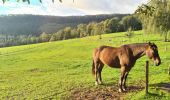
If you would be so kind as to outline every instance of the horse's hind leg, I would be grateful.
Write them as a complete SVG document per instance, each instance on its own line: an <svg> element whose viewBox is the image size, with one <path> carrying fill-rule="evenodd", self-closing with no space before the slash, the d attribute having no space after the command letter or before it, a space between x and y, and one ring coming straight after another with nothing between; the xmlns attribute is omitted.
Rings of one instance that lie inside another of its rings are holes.
<svg viewBox="0 0 170 100"><path fill-rule="evenodd" d="M102 78L101 74L104 64L101 62L100 62L98 70L98 76L99 74L98 80L99 84L102 84Z"/></svg>
<svg viewBox="0 0 170 100"><path fill-rule="evenodd" d="M99 72L98 73L99 69L98 71L99 63L97 62L95 62L95 85L98 85L99 84L98 80Z"/></svg>

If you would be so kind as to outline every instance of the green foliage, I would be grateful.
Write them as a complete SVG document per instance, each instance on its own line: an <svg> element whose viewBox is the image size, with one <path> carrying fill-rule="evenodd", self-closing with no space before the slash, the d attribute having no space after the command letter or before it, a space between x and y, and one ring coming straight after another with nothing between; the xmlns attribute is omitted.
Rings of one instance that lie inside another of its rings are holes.
<svg viewBox="0 0 170 100"><path fill-rule="evenodd" d="M56 40L56 36L54 35L51 36L49 41L51 42Z"/></svg>
<svg viewBox="0 0 170 100"><path fill-rule="evenodd" d="M142 24L141 23L135 16L131 15L129 16L122 17L124 18L121 20L121 24L123 25L124 30L129 30L127 29L132 28L134 30L142 29Z"/></svg>
<svg viewBox="0 0 170 100"><path fill-rule="evenodd" d="M118 32L118 25L120 20L117 18L114 18L110 19L108 23L109 25L108 26L111 31L111 33L114 32Z"/></svg>
<svg viewBox="0 0 170 100"><path fill-rule="evenodd" d="M79 24L77 27L77 31L78 33L80 38L87 36L86 35L86 24Z"/></svg>
<svg viewBox="0 0 170 100"><path fill-rule="evenodd" d="M63 33L64 31L63 35L64 33L64 41L66 39L70 39L71 37L71 27L66 27L65 29L64 27Z"/></svg>
<svg viewBox="0 0 170 100"><path fill-rule="evenodd" d="M131 27L132 25L133 29L133 30L137 30L141 29L141 24L135 17L127 16L129 17L124 18L123 16L123 19L122 20L119 19L115 17L110 19L108 19L104 21L98 22L100 23L92 22L88 24L80 24L76 26L78 27L74 28L69 27L69 31L65 31L66 29L66 28L61 31L60 29L60 31L56 33L56 35L59 34L57 35L65 34L64 37L64 39L67 39L80 37L80 38L88 36L96 35L100 35L101 38L101 34L111 33L114 32L125 31L129 28L126 27ZM126 22L123 20L124 19L126 19L126 21ZM122 28L123 26L127 28ZM127 20L126 18L128 18Z"/></svg>
<svg viewBox="0 0 170 100"><path fill-rule="evenodd" d="M47 33L43 32L40 36L41 41L44 42L48 42L50 38L50 37Z"/></svg>
<svg viewBox="0 0 170 100"><path fill-rule="evenodd" d="M75 28L71 30L71 38L79 38L80 35L79 34L76 28Z"/></svg>
<svg viewBox="0 0 170 100"><path fill-rule="evenodd" d="M169 33L167 33L170 29L170 1L168 0L149 0L150 2L148 4L144 5L144 4L141 6L136 10L136 14L140 19L142 21L143 27L146 33L156 33L165 34L164 37L165 35L165 40L163 41L167 41L167 34Z"/></svg>
<svg viewBox="0 0 170 100"><path fill-rule="evenodd" d="M58 38L55 40L60 40L74 38L80 38L88 36L97 35L99 35L99 38L101 38L101 34L111 33L113 32L126 31L128 28L127 27L133 27L133 30L137 30L141 29L141 23L134 17L129 16L125 18L124 19L124 16L122 20L121 20L115 17L114 18L108 19L104 21L98 22L99 23L95 22L92 22L88 24L81 24L77 25L76 29L75 27L71 28L72 27L67 27L62 30L61 30L56 33L55 32L56 37L61 37L63 38ZM126 27L125 29L122 28L122 26ZM125 20L126 18L126 22Z"/></svg>

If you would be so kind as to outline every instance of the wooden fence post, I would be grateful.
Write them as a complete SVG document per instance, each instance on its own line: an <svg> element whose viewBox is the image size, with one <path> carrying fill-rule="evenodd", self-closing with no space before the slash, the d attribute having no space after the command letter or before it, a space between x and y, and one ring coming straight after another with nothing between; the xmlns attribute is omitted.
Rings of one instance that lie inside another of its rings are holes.
<svg viewBox="0 0 170 100"><path fill-rule="evenodd" d="M168 73L170 76L170 66L169 64Z"/></svg>
<svg viewBox="0 0 170 100"><path fill-rule="evenodd" d="M146 70L145 69L146 73L146 78L145 91L147 95L148 93L148 86L149 80L148 82L149 71L149 67L148 69L149 65L149 61L146 61L146 66L145 64Z"/></svg>

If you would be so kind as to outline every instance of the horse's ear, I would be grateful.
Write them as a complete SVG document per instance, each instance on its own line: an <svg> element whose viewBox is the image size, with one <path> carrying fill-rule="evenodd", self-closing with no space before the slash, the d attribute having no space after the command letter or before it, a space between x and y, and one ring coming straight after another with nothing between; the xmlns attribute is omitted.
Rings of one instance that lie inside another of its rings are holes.
<svg viewBox="0 0 170 100"><path fill-rule="evenodd" d="M148 44L151 45L152 44L149 40Z"/></svg>
<svg viewBox="0 0 170 100"><path fill-rule="evenodd" d="M158 48L156 44L154 42L153 44L156 49Z"/></svg>

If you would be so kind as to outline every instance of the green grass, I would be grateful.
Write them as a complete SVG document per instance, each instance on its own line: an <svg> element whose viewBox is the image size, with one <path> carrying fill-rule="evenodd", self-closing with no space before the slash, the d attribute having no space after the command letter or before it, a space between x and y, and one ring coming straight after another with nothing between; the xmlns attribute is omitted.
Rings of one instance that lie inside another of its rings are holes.
<svg viewBox="0 0 170 100"><path fill-rule="evenodd" d="M62 41L43 43L30 45L10 47L4 48L0 48L0 99L47 99L51 98L58 99L67 95L69 95L70 91L77 88L86 87L94 87L94 80L91 74L92 52L95 47L102 45L119 46L122 44L130 43L143 42L149 41L154 42L158 45L159 51L160 56L162 60L162 64L158 67L154 67L150 61L150 71L149 82L151 86L149 90L150 94L145 95L144 90L142 91L127 94L127 99L161 99L170 99L170 95L166 92L159 89L153 89L156 87L151 84L166 83L170 83L170 76L168 76L168 66L170 63L170 42L162 42L160 37L157 33L156 35L152 34L146 35L141 31L137 31L134 36L130 39L126 37L124 33L116 33L103 35L101 41L98 36L95 36L78 39L74 39ZM144 86L145 75L145 71L144 65L147 57L142 57L144 58L139 59L135 66L131 71L128 77L128 81L127 82L128 86L141 84ZM103 70L102 75L104 83L108 84L117 83L120 74L118 69L113 69L106 66ZM167 46L167 51L165 50L165 46Z"/></svg>

